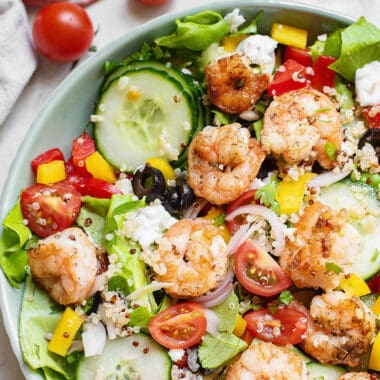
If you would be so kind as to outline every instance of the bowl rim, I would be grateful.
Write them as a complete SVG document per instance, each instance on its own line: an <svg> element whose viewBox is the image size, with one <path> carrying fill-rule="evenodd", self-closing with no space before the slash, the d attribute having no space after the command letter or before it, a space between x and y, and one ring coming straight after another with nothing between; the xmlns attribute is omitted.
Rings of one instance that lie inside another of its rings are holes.
<svg viewBox="0 0 380 380"><path fill-rule="evenodd" d="M28 140L32 140L44 130L44 121L48 114L56 107L61 96L88 70L95 67L101 62L105 62L112 52L130 43L136 38L150 30L156 29L179 18L205 10L232 9L243 7L255 7L265 9L279 8L282 10L297 11L310 14L314 14L348 25L356 20L348 16L316 6L304 3L296 3L279 0L233 0L223 1L219 0L210 2L199 6L169 13L159 16L140 25L134 29L113 40L93 55L87 58L74 70L67 75L64 79L51 93L43 106L43 111L35 117L19 146L13 161L6 176L0 199L0 218L2 222L14 203L15 195L13 191L14 183L23 161L20 157L24 148L28 145ZM18 328L19 314L16 323L7 301L6 290L12 290L16 297L21 290L12 288L9 284L2 270L0 270L0 306L4 328L6 332L13 352L21 370L26 379L42 379L38 373L30 368L24 361L19 343ZM1 224L0 233L4 230Z"/></svg>

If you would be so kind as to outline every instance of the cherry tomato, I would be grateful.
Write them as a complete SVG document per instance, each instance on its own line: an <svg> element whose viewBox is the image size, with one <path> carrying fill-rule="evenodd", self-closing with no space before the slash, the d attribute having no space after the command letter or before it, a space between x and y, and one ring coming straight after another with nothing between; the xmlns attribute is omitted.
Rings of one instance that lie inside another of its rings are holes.
<svg viewBox="0 0 380 380"><path fill-rule="evenodd" d="M86 195L99 198L107 198L107 199L111 198L113 194L123 194L115 185L103 180L95 178L89 177L81 177L83 176L73 174L68 177L67 181L72 185L84 196Z"/></svg>
<svg viewBox="0 0 380 380"><path fill-rule="evenodd" d="M94 36L94 32L91 20L85 10L78 5L66 2L59 2L47 5L39 10L34 20L32 30L33 40L37 51L49 59L58 62L70 62L78 59L88 51Z"/></svg>
<svg viewBox="0 0 380 380"><path fill-rule="evenodd" d="M157 6L162 5L168 2L170 0L137 0L141 3L145 5L152 6Z"/></svg>
<svg viewBox="0 0 380 380"><path fill-rule="evenodd" d="M380 272L373 277L369 280L367 282L368 285L371 290L372 293L380 293Z"/></svg>
<svg viewBox="0 0 380 380"><path fill-rule="evenodd" d="M53 148L48 150L34 158L31 162L31 166L35 174L36 172L37 174L37 169L40 164L43 164L48 163L54 160L60 160L64 161L64 156L62 152L59 148Z"/></svg>
<svg viewBox="0 0 380 380"><path fill-rule="evenodd" d="M179 303L166 309L151 319L148 328L151 335L158 343L167 348L172 349L181 349L188 348L200 342L206 331L207 323L203 307L197 303L193 302L182 302L184 303Z"/></svg>
<svg viewBox="0 0 380 380"><path fill-rule="evenodd" d="M59 182L51 185L46 185L36 184L27 188L22 192L20 200L22 212L24 217L28 222L28 227L37 235L41 237L46 237L58 231L61 231L71 226L77 218L81 204L81 195L71 184L64 182Z"/></svg>
<svg viewBox="0 0 380 380"><path fill-rule="evenodd" d="M264 341L270 342L281 345L292 344L292 345L300 343L303 339L308 327L308 318L303 312L289 307L280 307L272 314L268 308L258 310L247 313L244 317L247 323L247 330L254 336Z"/></svg>
<svg viewBox="0 0 380 380"><path fill-rule="evenodd" d="M284 273L278 263L266 252L249 239L239 247L234 257L235 273L240 284L248 291L259 296L270 297L277 294L286 289L292 284L291 282Z"/></svg>
<svg viewBox="0 0 380 380"><path fill-rule="evenodd" d="M310 49L303 49L297 48L290 46L286 46L284 47L283 60L284 62L288 60L288 59L292 59L304 66L313 66L312 55L311 57Z"/></svg>
<svg viewBox="0 0 380 380"><path fill-rule="evenodd" d="M73 166L75 167L75 171L79 174L83 176L91 176L91 174L87 171L85 163L85 159L89 156L96 151L95 145L92 137L85 133L82 133L80 136L73 140L72 149L72 155L71 155Z"/></svg>
<svg viewBox="0 0 380 380"><path fill-rule="evenodd" d="M255 202L255 198L256 190L248 190L243 193L235 200L230 203L228 209L227 207L226 215L230 214L234 210L241 206L252 203L258 203L260 202ZM240 215L231 220L225 222L228 230L231 235L237 231L241 225L245 223L245 215Z"/></svg>
<svg viewBox="0 0 380 380"><path fill-rule="evenodd" d="M363 110L363 114L366 121L370 129L371 128L380 128L380 104L378 105L365 107Z"/></svg>
<svg viewBox="0 0 380 380"><path fill-rule="evenodd" d="M294 90L300 89L309 86L310 80L309 76L306 72L306 67L292 59L288 59L285 63L282 64L274 75L272 82L268 85L268 92L271 96L278 95Z"/></svg>

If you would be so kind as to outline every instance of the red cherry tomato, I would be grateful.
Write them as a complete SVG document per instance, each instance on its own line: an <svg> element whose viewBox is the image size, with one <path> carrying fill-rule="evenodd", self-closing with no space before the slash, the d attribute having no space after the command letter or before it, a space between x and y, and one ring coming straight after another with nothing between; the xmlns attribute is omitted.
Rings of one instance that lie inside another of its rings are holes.
<svg viewBox="0 0 380 380"><path fill-rule="evenodd" d="M91 20L85 10L78 5L66 2L59 2L47 5L39 10L34 20L32 30L33 40L37 51L49 59L58 62L70 62L78 59L88 51L94 36L94 32Z"/></svg>
<svg viewBox="0 0 380 380"><path fill-rule="evenodd" d="M46 237L58 231L61 231L71 226L78 216L81 204L81 195L71 184L64 182L60 182L50 185L35 184L27 188L22 192L20 200L22 212L24 217L28 222L28 227L37 235L41 237Z"/></svg>
<svg viewBox="0 0 380 380"><path fill-rule="evenodd" d="M86 195L99 198L107 198L107 199L111 198L113 194L123 194L115 185L100 179L95 178L91 177L81 177L83 176L73 174L67 178L68 182L72 185L84 196Z"/></svg>
<svg viewBox="0 0 380 380"><path fill-rule="evenodd" d="M373 277L369 280L367 281L368 285L371 290L372 293L380 293L380 272Z"/></svg>
<svg viewBox="0 0 380 380"><path fill-rule="evenodd" d="M240 284L247 290L252 293L260 296L269 297L273 296L288 288L292 284L291 282L284 273L278 263L266 252L249 239L239 247L234 257L235 274Z"/></svg>
<svg viewBox="0 0 380 380"><path fill-rule="evenodd" d="M157 6L162 5L168 2L170 0L137 0L141 3L145 5L152 6Z"/></svg>
<svg viewBox="0 0 380 380"><path fill-rule="evenodd" d="M380 104L378 105L365 107L363 110L363 114L366 121L370 129L371 128L380 128Z"/></svg>
<svg viewBox="0 0 380 380"><path fill-rule="evenodd" d="M63 160L64 162L64 156L62 152L59 148L53 148L48 150L34 158L31 162L31 166L35 174L36 172L37 174L37 169L39 165L43 164L48 163L54 160Z"/></svg>
<svg viewBox="0 0 380 380"><path fill-rule="evenodd" d="M308 318L303 312L289 307L279 307L273 314L266 308L250 312L245 315L244 318L247 323L247 330L254 336L264 341L270 342L281 345L291 344L292 345L300 343L303 339L308 327Z"/></svg>
<svg viewBox="0 0 380 380"><path fill-rule="evenodd" d="M243 193L235 200L230 203L227 209L226 216L239 207L245 205L252 203L256 203L255 198L256 190L255 189L249 190ZM245 223L245 215L240 215L229 221L225 221L228 230L231 235L237 231L241 225Z"/></svg>
<svg viewBox="0 0 380 380"><path fill-rule="evenodd" d="M200 342L206 331L207 323L203 307L195 302L182 302L184 303L179 303L166 309L151 319L148 328L151 335L158 343L167 348L172 349L181 349L188 348Z"/></svg>
<svg viewBox="0 0 380 380"><path fill-rule="evenodd" d="M91 174L87 171L85 163L85 159L90 155L96 151L95 145L92 137L85 133L82 133L80 136L73 140L72 150L72 154L71 156L73 165L77 174L84 176L91 176Z"/></svg>

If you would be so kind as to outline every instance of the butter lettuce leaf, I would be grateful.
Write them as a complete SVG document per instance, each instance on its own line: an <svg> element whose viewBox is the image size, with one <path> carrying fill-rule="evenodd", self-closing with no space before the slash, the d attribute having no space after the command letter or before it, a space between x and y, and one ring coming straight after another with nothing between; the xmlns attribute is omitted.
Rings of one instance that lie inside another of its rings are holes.
<svg viewBox="0 0 380 380"><path fill-rule="evenodd" d="M220 331L232 332L235 326L238 317L239 309L239 301L237 295L233 291L228 298L224 301L218 305L211 308L217 316L220 322L218 329Z"/></svg>
<svg viewBox="0 0 380 380"><path fill-rule="evenodd" d="M337 60L332 64L329 67L350 81L354 80L356 70L364 65L373 61L380 60L380 31L376 26L369 22L364 17L360 17L357 22L341 30L340 37L341 40L340 53ZM337 36L333 33L331 38L337 40ZM338 50L337 46L334 53Z"/></svg>
<svg viewBox="0 0 380 380"><path fill-rule="evenodd" d="M203 368L212 369L217 368L227 363L228 361L247 348L247 343L230 332L221 332L214 336L209 334L205 335L201 344L198 349L198 357Z"/></svg>
<svg viewBox="0 0 380 380"><path fill-rule="evenodd" d="M24 247L32 236L31 230L25 225L19 201L18 201L5 218L3 222L3 233L0 240L0 265L10 284L14 287L19 288L26 275L26 269L28 264L26 250Z"/></svg>
<svg viewBox="0 0 380 380"><path fill-rule="evenodd" d="M213 43L221 40L229 32L230 27L227 21L218 13L211 11L204 11L193 15L185 17L183 21L178 19L176 21L176 30L170 35L159 37L154 41L157 45L175 49L185 48L194 51L202 51Z"/></svg>

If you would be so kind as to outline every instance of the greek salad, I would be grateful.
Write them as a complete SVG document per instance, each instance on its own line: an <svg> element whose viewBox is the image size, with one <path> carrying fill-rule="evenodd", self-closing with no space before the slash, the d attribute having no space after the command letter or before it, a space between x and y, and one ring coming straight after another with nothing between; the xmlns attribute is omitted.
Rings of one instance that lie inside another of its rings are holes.
<svg viewBox="0 0 380 380"><path fill-rule="evenodd" d="M36 182L21 191L17 201L4 220L0 248L0 265L11 286L24 289L19 324L19 341L25 363L47 379L315 379L379 379L380 365L380 201L380 30L362 17L352 24L309 40L309 30L275 21L268 35L261 33L260 22L263 12L258 9L255 18L247 20L238 8L226 14L206 10L177 20L171 34L160 36L120 62L104 62L104 79L89 123L73 141L70 157L65 157L58 144L30 161Z"/></svg>

